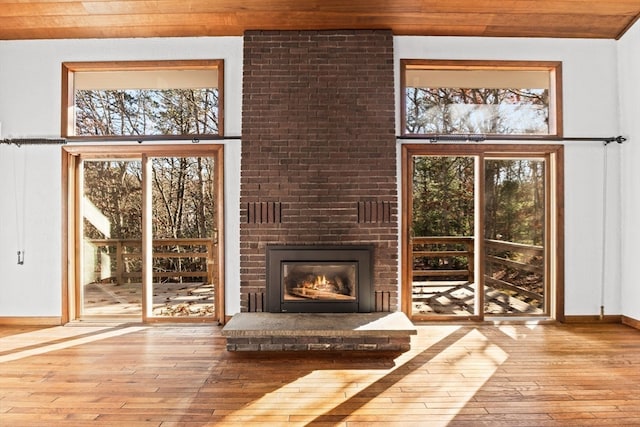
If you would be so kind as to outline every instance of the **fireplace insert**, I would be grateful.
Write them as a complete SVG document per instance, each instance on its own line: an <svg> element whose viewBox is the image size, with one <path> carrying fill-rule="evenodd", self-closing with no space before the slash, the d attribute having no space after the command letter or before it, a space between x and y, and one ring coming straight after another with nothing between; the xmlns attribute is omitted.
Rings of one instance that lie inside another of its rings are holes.
<svg viewBox="0 0 640 427"><path fill-rule="evenodd" d="M373 246L319 246L315 245L299 246L267 245L267 312L369 312L373 310L372 261Z"/></svg>

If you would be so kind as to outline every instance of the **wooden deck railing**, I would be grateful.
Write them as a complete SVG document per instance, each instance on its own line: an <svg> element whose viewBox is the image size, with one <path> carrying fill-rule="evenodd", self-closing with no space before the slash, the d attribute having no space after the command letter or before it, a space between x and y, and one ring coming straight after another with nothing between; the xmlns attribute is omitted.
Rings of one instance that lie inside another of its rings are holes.
<svg viewBox="0 0 640 427"><path fill-rule="evenodd" d="M519 295L540 301L543 301L543 295L537 292L533 292L510 282L493 277L493 273L502 269L506 269L515 270L519 272L532 273L542 278L544 277L544 267L541 263L523 262L512 259L513 257L507 258L507 254L511 255L516 254L518 258L533 260L537 259L541 260L544 256L544 248L540 246L520 244L511 242L492 240L485 240L486 260L485 274L484 279L486 285L501 289L506 289L517 292Z"/></svg>
<svg viewBox="0 0 640 427"><path fill-rule="evenodd" d="M447 236L445 237L415 237L412 239L413 247L412 259L413 269L413 276L414 282L417 277L426 278L439 278L444 279L454 277L463 277L470 282L474 282L474 239L471 237L455 237ZM437 268L421 268L421 263L415 261L418 259L433 259L438 260L438 264ZM465 261L453 263L453 257L465 258ZM454 268L450 267L455 264L460 265L467 265L465 269Z"/></svg>
<svg viewBox="0 0 640 427"><path fill-rule="evenodd" d="M470 283L474 282L474 239L470 237L413 237L412 242L413 282L421 280L425 281L460 279L467 279ZM486 258L484 281L485 285L501 289L506 289L514 291L523 296L539 300L543 300L543 295L529 290L505 280L494 278L493 273L502 269L516 270L520 272L533 273L541 277L544 275L544 267L538 263L515 261L506 254L519 254L520 258L535 259L544 257L544 248L540 246L528 245L488 239L484 241ZM425 260L430 260L437 263L436 267L426 265ZM452 268L452 266L462 266L467 265L464 269ZM456 262L452 261L457 258Z"/></svg>
<svg viewBox="0 0 640 427"><path fill-rule="evenodd" d="M172 279L176 281L181 281L185 278L197 278L206 283L213 283L213 279L216 273L216 265L214 252L215 240L210 238L183 238L179 239L153 239L153 279ZM135 268L136 264L140 265L142 255L140 239L85 239L85 242L97 248L113 248L105 253L110 257L112 266L110 279L114 280L118 283L122 283L134 281L141 281L142 274L139 268ZM176 268L168 269L159 267L161 259L169 259L178 260ZM182 269L181 260L191 258L190 268Z"/></svg>

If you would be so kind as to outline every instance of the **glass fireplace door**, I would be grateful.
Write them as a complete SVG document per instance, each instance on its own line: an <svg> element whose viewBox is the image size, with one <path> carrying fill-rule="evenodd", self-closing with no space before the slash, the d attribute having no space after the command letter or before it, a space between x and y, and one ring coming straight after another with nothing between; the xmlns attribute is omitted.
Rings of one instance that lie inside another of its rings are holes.
<svg viewBox="0 0 640 427"><path fill-rule="evenodd" d="M373 265L373 247L368 245L325 246L321 245L267 245L267 312L313 312L317 313L344 312L371 312L374 304L372 279Z"/></svg>
<svg viewBox="0 0 640 427"><path fill-rule="evenodd" d="M353 263L340 264L332 263L284 262L282 276L282 293L284 301L355 301L357 294L357 265Z"/></svg>

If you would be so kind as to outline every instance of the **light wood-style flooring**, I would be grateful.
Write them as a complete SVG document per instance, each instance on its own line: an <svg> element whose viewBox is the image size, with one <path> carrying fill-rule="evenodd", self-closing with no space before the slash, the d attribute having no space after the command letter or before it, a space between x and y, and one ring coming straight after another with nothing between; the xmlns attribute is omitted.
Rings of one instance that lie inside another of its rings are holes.
<svg viewBox="0 0 640 427"><path fill-rule="evenodd" d="M419 324L417 336L412 337L412 350L403 354L295 353L265 354L227 353L219 326L152 325L35 327L0 327L0 426L232 426L324 425L329 426L607 426L640 425L640 330L617 324L561 325L509 324Z"/></svg>

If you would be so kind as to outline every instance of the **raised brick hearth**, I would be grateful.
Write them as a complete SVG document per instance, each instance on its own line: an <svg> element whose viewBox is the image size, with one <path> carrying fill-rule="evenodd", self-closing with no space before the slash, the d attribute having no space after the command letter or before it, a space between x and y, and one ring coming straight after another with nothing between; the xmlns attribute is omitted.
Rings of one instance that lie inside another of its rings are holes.
<svg viewBox="0 0 640 427"><path fill-rule="evenodd" d="M244 36L244 51L240 258L241 270L241 308L243 312L265 310L266 246L272 244L285 245L373 245L373 262L372 287L377 302L373 311L395 311L398 306L398 239L393 41L390 31L251 31Z"/></svg>
<svg viewBox="0 0 640 427"><path fill-rule="evenodd" d="M410 337L418 332L403 312L393 313L318 313L314 314L250 313L242 313L235 315L222 331L222 335L227 338L227 351L380 351L403 352L410 349Z"/></svg>

